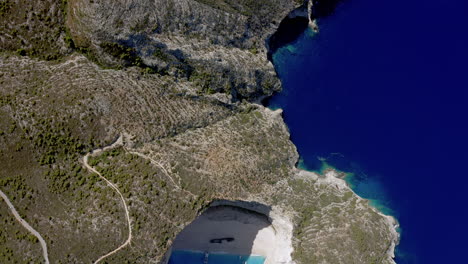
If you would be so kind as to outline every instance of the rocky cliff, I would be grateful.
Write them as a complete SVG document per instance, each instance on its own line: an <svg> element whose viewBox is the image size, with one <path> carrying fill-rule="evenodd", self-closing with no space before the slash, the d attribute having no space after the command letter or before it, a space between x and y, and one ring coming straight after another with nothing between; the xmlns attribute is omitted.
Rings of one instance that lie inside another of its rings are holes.
<svg viewBox="0 0 468 264"><path fill-rule="evenodd" d="M121 145L90 157L89 164L119 188L128 210L132 234L131 244L104 259L109 263L162 263L177 234L210 205L225 201L235 203L254 202L272 209L267 215L281 232L285 232L290 248L281 259L293 263L392 263L393 248L397 238L393 220L380 214L353 193L332 171L319 175L298 170L295 166L299 157L279 111L272 111L254 102L282 89L268 58L268 42L286 17L307 19L303 1L165 0L143 1L130 0L108 1L69 0L63 8L59 1L1 1L2 16L9 17L24 11L26 19L19 22L2 20L0 68L0 186L23 216L46 240L51 263L89 263L120 246L128 237L127 222L120 198L101 178L84 167L83 156L92 150L111 143L120 135L123 139ZM12 217L4 203L0 203L0 218L9 228L0 233L0 263L40 261L42 256L36 240L28 235ZM47 33L51 26L35 33L27 29L48 20L43 12L62 27L53 35ZM16 36L24 41L15 42L11 31L17 27Z"/></svg>
<svg viewBox="0 0 468 264"><path fill-rule="evenodd" d="M202 91L212 93L221 92L226 93L236 99L257 98L280 90L280 85L276 77L272 66L265 57L265 41L290 10L294 8L295 1L215 1L211 0L195 1L185 0L171 1L102 1L91 4L87 1L79 0L71 0L68 7L67 24L76 46L87 50L101 63L108 66L135 64L163 74L167 73L180 79L186 79L198 82Z"/></svg>

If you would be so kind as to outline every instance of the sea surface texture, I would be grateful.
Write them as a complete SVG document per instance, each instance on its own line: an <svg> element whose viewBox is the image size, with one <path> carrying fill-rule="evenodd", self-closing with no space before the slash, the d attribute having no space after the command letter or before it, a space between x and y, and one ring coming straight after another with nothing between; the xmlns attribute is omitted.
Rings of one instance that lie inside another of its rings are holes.
<svg viewBox="0 0 468 264"><path fill-rule="evenodd" d="M320 171L330 166L350 174L346 179L356 193L371 200L372 204L385 213L395 216L400 224L401 240L396 252L396 263L467 263L466 251L468 244L468 1L456 0L445 1L419 0L398 2L387 0L349 0L341 4L333 15L319 21L320 33L306 31L297 41L278 50L272 57L285 89L268 103L271 108L283 108L285 120L302 159L301 166L310 170Z"/></svg>
<svg viewBox="0 0 468 264"><path fill-rule="evenodd" d="M180 250L172 253L168 264L263 264L266 258L259 256L245 256L225 254L215 253L206 254L202 252Z"/></svg>

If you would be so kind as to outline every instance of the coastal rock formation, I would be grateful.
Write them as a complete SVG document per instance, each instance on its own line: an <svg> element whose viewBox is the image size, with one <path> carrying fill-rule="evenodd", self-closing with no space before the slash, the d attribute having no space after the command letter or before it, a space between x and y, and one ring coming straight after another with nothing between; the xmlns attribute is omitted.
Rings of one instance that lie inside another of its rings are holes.
<svg viewBox="0 0 468 264"><path fill-rule="evenodd" d="M309 26L310 22L309 6L307 0L304 4L298 7L289 13L280 23L278 28L273 35L269 38L267 42L268 46L268 51L267 55L269 60L272 61L272 56L277 50L279 48L292 42L298 38Z"/></svg>
<svg viewBox="0 0 468 264"><path fill-rule="evenodd" d="M295 5L295 1L268 0L254 1L170 0L148 1L101 1L91 4L86 0L71 0L68 9L67 24L76 46L89 50L101 64L110 65L140 64L162 73L169 72L181 78L199 81L201 88L210 92L224 92L230 94L236 99L255 99L280 90L280 86L271 63L263 55L265 51L265 41L274 31L282 19ZM126 49L130 49L130 54L125 54ZM120 48L122 52L115 52Z"/></svg>
<svg viewBox="0 0 468 264"><path fill-rule="evenodd" d="M122 145L89 158L87 163L118 187L128 205L132 233L131 247L125 247L104 259L110 263L164 263L177 236L199 216L217 206L236 206L263 214L284 243L269 261L287 263L392 263L393 250L398 238L393 219L382 215L351 191L333 170L321 175L296 169L298 155L279 110L273 111L253 102L280 90L279 81L267 56L266 42L285 17L305 17L303 1L242 1L214 0L100 1L69 0L64 13L50 13L63 18L67 30L57 35L57 60L47 61L28 52L13 52L17 46L3 44L0 57L0 188L8 196L19 212L48 242L49 259L53 263L89 263L116 249L128 236L127 221L119 196L98 177L84 168L82 157L94 149L107 145L121 135ZM5 236L13 232L0 232L0 262L5 263L20 259L40 260L41 250L18 230L17 241ZM22 229L2 208L0 219L16 230ZM7 10L15 10L12 4Z"/></svg>

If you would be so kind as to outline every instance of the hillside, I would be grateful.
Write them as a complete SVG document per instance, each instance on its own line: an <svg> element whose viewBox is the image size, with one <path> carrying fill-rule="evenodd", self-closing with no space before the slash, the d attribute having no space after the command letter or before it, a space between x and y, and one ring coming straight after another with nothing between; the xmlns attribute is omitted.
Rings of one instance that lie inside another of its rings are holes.
<svg viewBox="0 0 468 264"><path fill-rule="evenodd" d="M397 239L392 220L379 214L364 200L356 196L332 170L322 176L296 169L298 155L280 114L257 103L282 89L268 56L268 40L285 17L302 3L288 0L237 1L225 0L90 1L86 0L44 1L2 0L0 4L0 147L0 190L4 192L24 220L37 230L47 243L48 255L51 263L90 263L119 247L129 238L129 218L132 244L105 258L106 263L161 263L178 233L213 203L226 203L241 207L259 204L268 208L267 217L288 233L292 254L289 259L297 263L392 263L393 246ZM6 228L0 228L0 263L43 262L42 251L37 238L24 230L3 201L0 205L0 220ZM83 159L89 152L116 143L112 147ZM118 193L102 177L116 186Z"/></svg>

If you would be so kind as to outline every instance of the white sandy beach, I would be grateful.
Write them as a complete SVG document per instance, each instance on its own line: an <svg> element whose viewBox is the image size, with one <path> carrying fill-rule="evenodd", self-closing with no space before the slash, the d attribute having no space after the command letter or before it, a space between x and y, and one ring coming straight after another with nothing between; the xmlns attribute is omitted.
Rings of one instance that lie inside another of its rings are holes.
<svg viewBox="0 0 468 264"><path fill-rule="evenodd" d="M209 209L188 226L177 237L173 245L172 250L190 250L208 252L226 253L240 255L257 255L266 257L265 264L269 264L278 263L277 260L278 251L285 251L278 248L279 240L285 241L285 238L279 238L276 231L265 215L258 214L241 209L227 206L217 206ZM223 240L222 243L213 243L212 239L222 239L225 238L233 238L233 241L229 241ZM290 255L289 251L286 255Z"/></svg>

